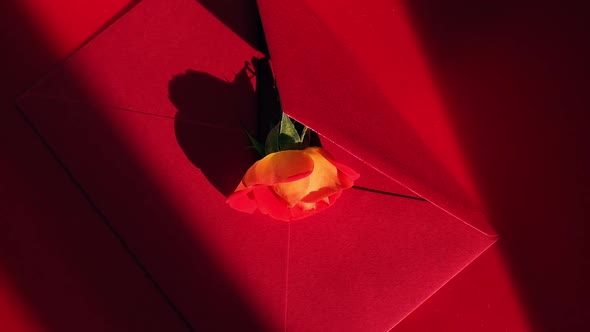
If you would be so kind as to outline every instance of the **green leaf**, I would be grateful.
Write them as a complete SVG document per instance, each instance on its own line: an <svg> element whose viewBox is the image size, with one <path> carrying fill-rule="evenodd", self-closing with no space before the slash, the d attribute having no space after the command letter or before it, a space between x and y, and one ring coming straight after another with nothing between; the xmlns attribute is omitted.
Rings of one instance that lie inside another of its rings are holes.
<svg viewBox="0 0 590 332"><path fill-rule="evenodd" d="M291 138L295 142L301 142L301 139L297 130L295 126L290 117L284 113L282 114L281 125L280 134L285 135Z"/></svg>
<svg viewBox="0 0 590 332"><path fill-rule="evenodd" d="M279 146L280 150L287 150L300 149L301 138L293 122L284 112L282 116L279 137Z"/></svg>
<svg viewBox="0 0 590 332"><path fill-rule="evenodd" d="M280 151L279 146L279 138L281 122L274 127L272 128L267 136L265 143L265 153L268 154Z"/></svg>
<svg viewBox="0 0 590 332"><path fill-rule="evenodd" d="M265 146L247 132L246 133L253 147L261 157L264 157L265 155Z"/></svg>
<svg viewBox="0 0 590 332"><path fill-rule="evenodd" d="M302 141L300 145L301 147L299 148L304 149L310 146L311 140L311 131L308 127L304 126L302 130L301 137Z"/></svg>
<svg viewBox="0 0 590 332"><path fill-rule="evenodd" d="M300 150L310 146L311 132L307 127L292 119L284 113L282 113L281 121L270 130L265 142L265 153L268 154L280 151L289 150Z"/></svg>

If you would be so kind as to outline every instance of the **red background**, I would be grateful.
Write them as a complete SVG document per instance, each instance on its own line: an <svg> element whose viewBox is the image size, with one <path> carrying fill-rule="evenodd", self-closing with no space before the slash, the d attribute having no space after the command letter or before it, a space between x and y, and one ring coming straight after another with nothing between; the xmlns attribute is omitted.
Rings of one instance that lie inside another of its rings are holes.
<svg viewBox="0 0 590 332"><path fill-rule="evenodd" d="M580 6L527 5L501 1L484 1L472 6L467 1L453 0L440 7L420 1L410 4L411 20L447 102L453 106L452 128L463 144L463 152L482 198L491 209L493 226L499 231L501 240L397 326L395 331L468 331L583 330L588 309L583 282L588 262L585 240L590 198L588 144L586 140L588 101L588 51L584 12ZM43 331L112 330L169 331L185 329L173 309L161 296L105 226L56 161L13 106L16 97L132 4L127 1L10 0L0 3L1 86L0 91L0 143L3 151L0 161L0 329L7 331Z"/></svg>

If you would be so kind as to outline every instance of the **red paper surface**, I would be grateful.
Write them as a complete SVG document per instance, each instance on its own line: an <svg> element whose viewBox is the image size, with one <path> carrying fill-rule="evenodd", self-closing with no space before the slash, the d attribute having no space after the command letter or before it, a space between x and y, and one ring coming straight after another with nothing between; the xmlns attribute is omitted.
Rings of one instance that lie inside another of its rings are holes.
<svg viewBox="0 0 590 332"><path fill-rule="evenodd" d="M494 240L429 203L361 190L348 190L333 208L324 213L291 225L254 215L245 215L229 209L223 202L231 183L227 177L238 177L251 161L239 123L255 110L252 87L243 70L244 62L259 53L197 3L186 0L163 1L146 0L83 48L57 70L28 92L18 103L98 207L127 241L193 326L209 328L243 328L282 327L297 329L325 329L382 330L392 327L487 248ZM358 183L375 189L411 193L379 172L325 140L330 151L367 176ZM344 139L334 142L347 150L352 143ZM377 147L367 145L364 149L370 152ZM286 87L279 80L281 95Z"/></svg>
<svg viewBox="0 0 590 332"><path fill-rule="evenodd" d="M3 202L0 223L3 230L0 235L0 328L4 331L79 331L132 330L153 331L185 331L185 326L150 281L135 263L133 259L71 182L61 168L16 111L4 108L3 119L0 125L0 130L12 144L5 145L4 154L7 158L2 160L2 184L0 192ZM28 188L27 183L34 184L35 191Z"/></svg>
<svg viewBox="0 0 590 332"><path fill-rule="evenodd" d="M15 108L15 98L37 80L59 59L70 52L126 5L126 0L86 1L75 15L66 9L76 1L5 0L0 3L0 99L0 229L0 330L13 332L74 331L185 331L186 327L161 295L101 220L38 137ZM48 27L49 23L60 26Z"/></svg>
<svg viewBox="0 0 590 332"><path fill-rule="evenodd" d="M469 195L481 196L502 236L499 242L458 275L394 329L402 331L587 330L583 265L587 260L585 256L588 177L586 131L588 101L585 95L588 50L586 40L587 13L582 2L555 3L496 1L474 2L456 0L447 2L407 1L405 12L434 82L442 95L449 120L461 146L460 165L466 158L477 186ZM78 297L81 288L69 288L63 297L64 287L53 288L69 281L60 277L62 272L102 262L109 265L109 256L127 253L107 249L115 245L99 232L86 232L87 222L99 222L84 201L79 205L71 183L63 174L23 120L12 113L1 120L3 139L1 223L9 227L0 246L11 265L3 265L0 328L6 330L79 330L79 326L97 316L109 317L117 311L114 327L162 330L167 324L167 309L133 297L133 289L144 289L126 264L98 273L78 275L81 283L101 289L102 311L86 304L93 296ZM10 114L15 95L30 85L58 59L69 53L116 14L126 3L119 0L77 2L69 0L9 0L0 2L0 38L2 42L0 108ZM205 7L233 32L252 45L253 32L246 28L252 9L248 1L202 1ZM378 1L364 3L344 1L332 9L335 18L342 17L342 10L358 14L349 24L334 25L322 10L323 22L354 37L359 25L378 21L370 16L386 14L373 10L356 10L350 5L384 5ZM44 244L42 248L30 246L31 229L50 227L51 232L36 232L36 239ZM64 252L76 251L76 258L65 264L57 264ZM118 275L117 281L104 283L103 273ZM526 310L529 327L516 305L519 301ZM53 248L69 248L50 258L44 252L56 252ZM377 35L369 38L374 43L392 37ZM43 272L43 278L31 273L38 265ZM140 312L150 320L137 319L132 312ZM375 54L365 54L380 67ZM367 180L367 172L362 169L363 178L358 182ZM318 0L308 3L317 10Z"/></svg>
<svg viewBox="0 0 590 332"><path fill-rule="evenodd" d="M21 106L98 207L124 238L164 290L196 329L234 329L259 330L283 325L287 225L261 220L256 228L251 226L256 217L241 214L228 208L223 195L229 187L233 189L252 160L252 156L242 143L247 142L238 124L227 112L252 112L255 100L249 80L226 83L224 77L232 78L257 51L243 41L195 1L147 1L136 6L132 11L72 57L60 68L31 90L29 95L43 95L41 99L30 97L20 101ZM187 73L188 69L207 73L194 77ZM115 111L108 107L89 107L90 104L115 106ZM199 116L205 119L197 119L190 113L202 110ZM207 128L192 124L208 122ZM203 173L214 179L212 186ZM187 93L195 93L194 98L187 99ZM152 23L146 25L146 16Z"/></svg>
<svg viewBox="0 0 590 332"><path fill-rule="evenodd" d="M287 2L259 1L261 15L285 112L343 146L352 153L443 209L488 234L496 234L481 212L478 196L464 162L457 142L446 118L445 110L434 86L424 57L419 48L418 42L408 21L403 3L399 1L347 1L335 7L330 1L293 1Z"/></svg>
<svg viewBox="0 0 590 332"><path fill-rule="evenodd" d="M551 2L471 1L342 1L336 6L330 1L297 1L281 2L260 0L259 3L283 103L287 112L338 142L350 140L349 150L387 173L439 206L488 233L494 232L477 211L483 206L489 219L502 235L499 244L534 330L584 330L588 308L582 304L587 296L582 290L587 274L586 232L588 179L587 126L588 44L581 41L587 39L587 10L581 1L557 5ZM482 329L494 327L482 323Z"/></svg>

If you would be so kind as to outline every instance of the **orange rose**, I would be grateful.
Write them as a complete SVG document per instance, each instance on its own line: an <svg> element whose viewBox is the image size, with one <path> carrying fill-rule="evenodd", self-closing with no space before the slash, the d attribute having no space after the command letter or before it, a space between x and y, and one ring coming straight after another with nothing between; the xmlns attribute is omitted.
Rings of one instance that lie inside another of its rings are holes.
<svg viewBox="0 0 590 332"><path fill-rule="evenodd" d="M272 153L257 162L248 169L241 182L233 193L228 197L227 202L234 209L245 212L252 213L258 208L262 214L266 214L274 218L287 221L300 219L318 212L332 205L340 197L342 190L352 187L359 174L350 168L335 161L329 153L320 147L309 147L303 150L288 150Z"/></svg>

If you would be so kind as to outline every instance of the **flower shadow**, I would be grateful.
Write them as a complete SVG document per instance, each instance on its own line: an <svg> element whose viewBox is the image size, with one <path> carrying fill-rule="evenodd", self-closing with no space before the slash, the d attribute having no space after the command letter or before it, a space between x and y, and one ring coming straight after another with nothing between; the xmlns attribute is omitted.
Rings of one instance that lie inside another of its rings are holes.
<svg viewBox="0 0 590 332"><path fill-rule="evenodd" d="M242 70L237 73L233 81L222 80L207 73L190 70L174 77L169 83L169 98L178 111L175 117L175 133L179 145L191 163L198 167L213 186L221 193L226 196L232 193L246 171L259 157L248 139L246 132L261 140L269 128L262 128L260 123L268 122L280 115L280 107L277 98L271 98L272 84L267 84L272 78L267 60L252 59L252 63L246 62ZM260 75L255 76L256 91L252 83L255 68Z"/></svg>

